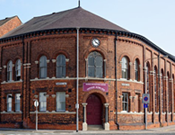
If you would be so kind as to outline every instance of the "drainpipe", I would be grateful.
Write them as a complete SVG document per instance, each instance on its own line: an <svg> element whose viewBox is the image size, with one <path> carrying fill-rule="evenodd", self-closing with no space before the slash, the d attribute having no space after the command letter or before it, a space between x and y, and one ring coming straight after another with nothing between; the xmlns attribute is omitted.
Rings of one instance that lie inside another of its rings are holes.
<svg viewBox="0 0 175 135"><path fill-rule="evenodd" d="M116 89L115 93L116 99L116 124L119 131L118 117L118 107L117 102L118 104L117 99L118 101L118 96L117 83L117 34L116 34L114 42L115 56L115 78L116 82L115 80Z"/></svg>
<svg viewBox="0 0 175 135"><path fill-rule="evenodd" d="M24 118L25 112L26 111L23 111L25 109L23 109L25 106L23 100L24 98L24 67L23 64L21 70L22 68L22 72L21 79L23 79L22 84L22 93L21 91L22 95L21 93L22 97L22 101L21 99L22 103L23 101L22 105L22 120L24 121L25 116ZM25 46L24 39L24 35L22 38L23 51L22 62L24 64L25 51L24 53L25 50L24 47ZM25 122L21 123L24 124L24 123ZM23 77L22 78L22 76L23 76ZM24 126L24 125L23 124L23 126Z"/></svg>
<svg viewBox="0 0 175 135"><path fill-rule="evenodd" d="M78 91L79 93L79 28L77 28L77 78L76 91L77 95L76 93L76 132L78 132L79 128L79 116L78 112L79 108L79 101L78 103L79 96L78 98L79 94Z"/></svg>

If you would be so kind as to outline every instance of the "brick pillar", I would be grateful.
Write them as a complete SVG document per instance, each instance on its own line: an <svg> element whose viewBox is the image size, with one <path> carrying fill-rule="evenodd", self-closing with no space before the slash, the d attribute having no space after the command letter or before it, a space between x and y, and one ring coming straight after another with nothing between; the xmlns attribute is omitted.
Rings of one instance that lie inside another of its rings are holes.
<svg viewBox="0 0 175 135"><path fill-rule="evenodd" d="M129 100L130 106L129 104L130 108L130 112L133 112L133 108L132 101L132 96L129 96L129 98L130 102Z"/></svg>
<svg viewBox="0 0 175 135"><path fill-rule="evenodd" d="M162 91L161 87L162 83L161 84L162 75L161 74L158 74L158 83L159 87L158 87L159 101L159 121L161 125L162 123L162 110L163 112L162 107ZM160 71L158 72L160 73ZM158 68L158 70L159 70L159 69Z"/></svg>
<svg viewBox="0 0 175 135"><path fill-rule="evenodd" d="M51 64L53 68L52 74L52 78L56 78L56 59L52 59L51 62ZM68 70L67 67L68 67L66 62L66 72ZM66 73L67 75L67 72Z"/></svg>
<svg viewBox="0 0 175 135"><path fill-rule="evenodd" d="M166 113L166 117L165 115L167 124L168 122L168 108L169 110L168 105L168 86L167 88L168 82L168 77L166 76L164 76L165 88L165 93L164 91L165 97L164 95L165 100L163 101L165 101L164 106L165 104L164 108L166 109L164 109Z"/></svg>
<svg viewBox="0 0 175 135"><path fill-rule="evenodd" d="M143 112L143 107L142 100L142 96L140 96L140 112Z"/></svg>
<svg viewBox="0 0 175 135"><path fill-rule="evenodd" d="M170 92L169 98L171 95L171 99L170 97L171 101L170 105L172 106L170 106L171 110L171 121L173 121L173 117L174 109L174 102L173 104L174 100L173 87L173 78L170 78L170 89L171 87ZM172 75L172 74L171 73L171 75Z"/></svg>
<svg viewBox="0 0 175 135"><path fill-rule="evenodd" d="M140 81L143 81L142 77L143 79L143 73L142 75L143 70L141 65L139 65L139 75Z"/></svg>
<svg viewBox="0 0 175 135"><path fill-rule="evenodd" d="M22 108L23 116L23 125L26 129L27 128L29 127L29 123L30 109L30 67L31 63L29 63L30 59L30 44L27 42L23 42L23 49L24 53L23 58L23 76L22 80L23 78L23 83L22 98L23 104Z"/></svg>
<svg viewBox="0 0 175 135"><path fill-rule="evenodd" d="M129 68L130 72L129 70L129 77L131 81L133 78L132 63L133 62L129 62Z"/></svg>
<svg viewBox="0 0 175 135"><path fill-rule="evenodd" d="M152 114L152 121L154 124L155 118L154 120L155 116L155 91L154 87L155 89L154 84L154 71L150 71L150 76L151 82L150 86L151 84L150 93L150 97L151 97L150 99L151 103L150 101L151 105L150 103Z"/></svg>

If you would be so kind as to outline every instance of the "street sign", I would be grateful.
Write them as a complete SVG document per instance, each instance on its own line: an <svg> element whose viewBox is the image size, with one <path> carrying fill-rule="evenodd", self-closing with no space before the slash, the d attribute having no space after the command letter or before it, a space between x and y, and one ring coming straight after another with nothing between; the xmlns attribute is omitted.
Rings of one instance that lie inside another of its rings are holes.
<svg viewBox="0 0 175 135"><path fill-rule="evenodd" d="M148 108L148 104L144 104L144 108Z"/></svg>
<svg viewBox="0 0 175 135"><path fill-rule="evenodd" d="M35 100L34 105L36 107L38 107L39 103L37 100Z"/></svg>
<svg viewBox="0 0 175 135"><path fill-rule="evenodd" d="M143 94L142 98L142 102L145 104L148 104L150 101L149 94Z"/></svg>

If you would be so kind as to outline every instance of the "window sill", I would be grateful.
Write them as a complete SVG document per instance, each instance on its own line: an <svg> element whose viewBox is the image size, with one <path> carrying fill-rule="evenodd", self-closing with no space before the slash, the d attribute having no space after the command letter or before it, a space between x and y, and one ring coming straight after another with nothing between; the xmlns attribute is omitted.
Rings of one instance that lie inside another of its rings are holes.
<svg viewBox="0 0 175 135"><path fill-rule="evenodd" d="M145 114L142 112L133 112L121 111L122 112L118 112L118 114ZM117 112L113 113L116 114L116 113Z"/></svg>
<svg viewBox="0 0 175 135"><path fill-rule="evenodd" d="M44 79L37 78L33 79L30 79L30 81L39 81L52 80L75 80L78 78L74 77L70 78L69 77L63 78L56 78L54 77L50 78L48 77ZM86 77L79 77L79 80L87 80L85 81L90 80L98 80L111 81L116 81L116 79L108 78L100 78Z"/></svg>
<svg viewBox="0 0 175 135"><path fill-rule="evenodd" d="M119 78L121 79L117 79L117 81L122 81L134 83L145 84L141 81L138 81L130 79L131 80L128 80L124 78Z"/></svg>
<svg viewBox="0 0 175 135"><path fill-rule="evenodd" d="M87 80L85 81L92 80L98 80L111 81L115 81L117 79L108 78L104 77L106 78L101 78L91 77L87 77L83 78L81 77L78 79L83 80Z"/></svg>
<svg viewBox="0 0 175 135"><path fill-rule="evenodd" d="M7 81L9 82L4 81L0 84L6 84L15 83L19 83L23 82L23 80L17 81L12 81L14 80L10 81Z"/></svg>
<svg viewBox="0 0 175 135"><path fill-rule="evenodd" d="M21 111L17 112L10 111L8 112L4 111L0 113L3 114L22 114L22 112Z"/></svg>
<svg viewBox="0 0 175 135"><path fill-rule="evenodd" d="M76 114L76 112L72 112L66 111L63 112L59 111L61 112L56 111L52 111L52 112L47 111L45 112L38 112L38 114ZM36 114L36 110L35 112L30 112L30 114Z"/></svg>
<svg viewBox="0 0 175 135"><path fill-rule="evenodd" d="M30 79L30 81L39 81L52 80L74 80L76 78L71 78L67 77L63 78L56 78L54 77L50 78L49 77L42 79L40 78Z"/></svg>

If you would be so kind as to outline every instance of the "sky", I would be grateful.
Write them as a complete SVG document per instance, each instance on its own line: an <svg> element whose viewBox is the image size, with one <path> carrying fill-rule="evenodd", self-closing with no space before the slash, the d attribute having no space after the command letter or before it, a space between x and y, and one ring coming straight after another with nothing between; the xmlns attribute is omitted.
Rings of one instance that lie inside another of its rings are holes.
<svg viewBox="0 0 175 135"><path fill-rule="evenodd" d="M151 41L164 50L173 55L175 55L175 41L174 43L175 35L175 0L81 0L81 6L82 8L102 17L126 29L131 32L139 34L145 37ZM54 12L58 12L74 8L78 6L78 0L0 0L0 20L17 15L21 20L24 23L35 17L50 14Z"/></svg>

